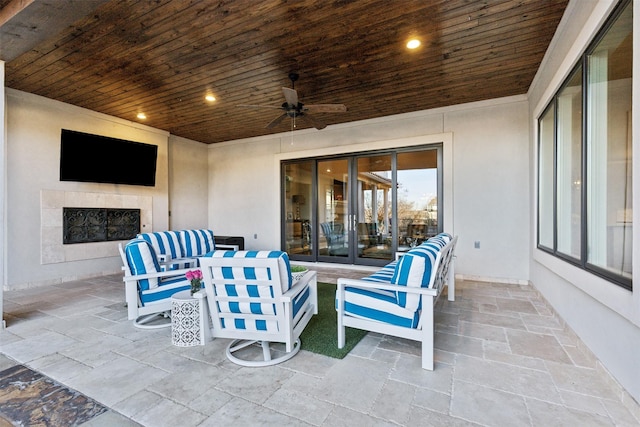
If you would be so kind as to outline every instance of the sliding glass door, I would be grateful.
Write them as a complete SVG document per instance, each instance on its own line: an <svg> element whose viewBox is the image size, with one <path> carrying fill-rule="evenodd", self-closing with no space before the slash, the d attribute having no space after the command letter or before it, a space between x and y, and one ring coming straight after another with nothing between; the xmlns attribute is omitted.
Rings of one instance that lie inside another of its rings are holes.
<svg viewBox="0 0 640 427"><path fill-rule="evenodd" d="M425 150L421 151L397 153L397 202L396 211L397 215L396 234L398 238L398 251L406 251L440 232L442 222L441 218L442 212L440 208L441 181L439 163L439 150Z"/></svg>
<svg viewBox="0 0 640 427"><path fill-rule="evenodd" d="M282 247L295 260L372 265L383 265L394 259L396 251L404 251L441 231L441 212L439 208L441 189L440 146L408 150L402 150L283 162L282 171L283 192L282 209Z"/></svg>
<svg viewBox="0 0 640 427"><path fill-rule="evenodd" d="M356 206L354 212L355 238L357 242L356 256L361 264L369 264L368 260L384 260L388 263L392 258L394 246L391 221L393 217L393 154L381 154L380 155L364 156L359 157L355 160L357 183L354 189Z"/></svg>
<svg viewBox="0 0 640 427"><path fill-rule="evenodd" d="M351 220L349 201L349 166L350 162L348 158L317 161L317 209L316 216L319 227L318 232L318 260L329 262L350 262L352 258L349 242L350 233L352 224Z"/></svg>
<svg viewBox="0 0 640 427"><path fill-rule="evenodd" d="M283 237L282 246L284 251L288 252L290 256L299 256L310 257L314 256L314 236L311 230L312 219L315 208L313 201L313 189L315 173L315 161L303 161L283 165L283 182L284 194L282 206L284 214L283 223Z"/></svg>

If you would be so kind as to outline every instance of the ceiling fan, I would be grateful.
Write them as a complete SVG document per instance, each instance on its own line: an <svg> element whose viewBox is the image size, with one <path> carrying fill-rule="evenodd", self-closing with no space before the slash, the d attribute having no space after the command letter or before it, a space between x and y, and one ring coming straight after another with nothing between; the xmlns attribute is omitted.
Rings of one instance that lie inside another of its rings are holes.
<svg viewBox="0 0 640 427"><path fill-rule="evenodd" d="M343 104L312 104L306 105L300 102L297 91L295 89L295 83L299 77L298 73L291 72L288 76L292 83L292 88L282 87L285 100L281 106L255 105L240 105L241 107L260 108L269 108L282 110L283 113L270 122L266 127L271 129L281 123L283 119L289 117L293 119L293 125L295 128L295 120L298 118L305 120L314 127L319 130L324 129L327 125L310 114L311 113L330 113L347 112L347 107Z"/></svg>

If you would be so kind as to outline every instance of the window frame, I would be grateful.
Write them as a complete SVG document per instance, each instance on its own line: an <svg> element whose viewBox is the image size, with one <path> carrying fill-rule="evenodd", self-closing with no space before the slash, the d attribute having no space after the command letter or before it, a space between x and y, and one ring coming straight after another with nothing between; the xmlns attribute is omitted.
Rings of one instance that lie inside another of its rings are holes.
<svg viewBox="0 0 640 427"><path fill-rule="evenodd" d="M587 134L589 115L587 108L589 91L588 84L588 58L606 36L621 15L628 6L633 7L633 0L621 0L615 7L595 36L588 44L549 101L536 118L537 129L536 196L536 210L537 214L536 227L536 248L568 263L628 290L633 291L633 278L621 275L589 262L588 249L589 242L588 233L588 182L587 169L589 160L587 156L588 147ZM558 97L568 85L571 79L581 66L581 102L582 108L581 129L581 178L582 186L580 192L581 217L580 230L580 260L574 257L558 251L558 148ZM553 154L552 159L553 176L552 188L553 206L552 211L553 249L541 243L541 220L543 207L541 202L542 164L542 121L551 109L553 113Z"/></svg>

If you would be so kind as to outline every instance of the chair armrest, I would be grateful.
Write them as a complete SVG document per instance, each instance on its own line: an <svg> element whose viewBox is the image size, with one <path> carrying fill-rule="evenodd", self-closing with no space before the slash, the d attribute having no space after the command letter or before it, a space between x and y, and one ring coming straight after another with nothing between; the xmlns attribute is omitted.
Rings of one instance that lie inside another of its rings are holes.
<svg viewBox="0 0 640 427"><path fill-rule="evenodd" d="M284 301L288 302L294 299L302 292L307 288L307 286L313 283L317 283L317 271L307 271L302 278L295 283L292 288L287 291L283 293L282 297Z"/></svg>
<svg viewBox="0 0 640 427"><path fill-rule="evenodd" d="M165 261L160 261L159 257L159 264L162 270L170 270L169 266L176 265L182 265L187 266L184 268L197 268L198 262L198 257L173 258L167 255L168 259Z"/></svg>
<svg viewBox="0 0 640 427"><path fill-rule="evenodd" d="M156 278L160 279L170 277L184 276L186 280L186 274L190 269L182 269L180 270L173 270L137 275L124 276L123 279L124 282L141 280L145 279Z"/></svg>
<svg viewBox="0 0 640 427"><path fill-rule="evenodd" d="M436 296L438 293L437 289L418 287L411 287L407 286L368 281L356 279L339 278L337 282L337 288L339 292L346 287L355 287L369 289L375 289L388 290L396 292L403 292L417 294Z"/></svg>

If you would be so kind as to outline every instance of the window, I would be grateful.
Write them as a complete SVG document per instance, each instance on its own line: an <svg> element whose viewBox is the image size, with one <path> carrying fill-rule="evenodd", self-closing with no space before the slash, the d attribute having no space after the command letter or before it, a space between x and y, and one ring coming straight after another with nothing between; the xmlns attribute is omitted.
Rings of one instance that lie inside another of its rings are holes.
<svg viewBox="0 0 640 427"><path fill-rule="evenodd" d="M555 141L554 137L555 109L553 104L544 114L539 121L539 133L540 137L539 150L539 176L538 195L539 199L538 232L538 245L552 250L554 247L554 191L553 187L554 177L554 153Z"/></svg>
<svg viewBox="0 0 640 427"><path fill-rule="evenodd" d="M618 6L601 32L586 52L538 120L538 247L568 261L625 287L631 290L632 210L631 136L632 40L632 1L626 0Z"/></svg>
<svg viewBox="0 0 640 427"><path fill-rule="evenodd" d="M557 246L558 252L574 259L580 260L581 254L581 235L582 213L581 199L582 181L582 67L579 65L557 96L557 107L556 153L557 157L556 174L556 202Z"/></svg>

